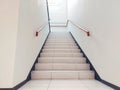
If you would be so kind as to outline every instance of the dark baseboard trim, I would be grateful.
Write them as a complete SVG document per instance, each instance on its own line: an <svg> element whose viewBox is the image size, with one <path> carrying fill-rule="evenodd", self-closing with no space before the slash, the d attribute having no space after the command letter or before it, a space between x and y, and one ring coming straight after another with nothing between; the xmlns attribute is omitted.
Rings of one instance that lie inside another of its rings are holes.
<svg viewBox="0 0 120 90"><path fill-rule="evenodd" d="M95 79L108 86L116 90L120 90L120 87L117 86L106 81L102 79L101 78L97 72L92 64L82 49L76 40L71 32L70 33L71 35L77 45L83 54L83 55L86 59L88 64L89 62L90 66L90 69L94 71L95 73Z"/></svg>
<svg viewBox="0 0 120 90"><path fill-rule="evenodd" d="M0 90L17 90L24 85L30 80L31 80L31 73L34 69L35 71L35 65L38 61L39 56L40 58L40 53L41 53L44 46L49 36L50 32L50 30L47 36L43 45L42 44L42 48L41 48L39 53L30 71L26 80L25 80L14 87L12 88L0 88Z"/></svg>
<svg viewBox="0 0 120 90"><path fill-rule="evenodd" d="M15 90L12 88L0 88L0 90Z"/></svg>
<svg viewBox="0 0 120 90"><path fill-rule="evenodd" d="M49 36L50 32L49 32L45 40L44 44L43 44L41 49L40 50L38 55L30 71L27 78L27 81L31 80L31 73L34 69L35 71L35 65L38 61L39 56L40 58L40 53L41 53L44 46Z"/></svg>
<svg viewBox="0 0 120 90"><path fill-rule="evenodd" d="M75 38L74 37L70 31L70 33L71 35L78 47L81 51L83 53L83 57L87 58L86 59L86 62L90 64L90 69L94 71L95 73L95 79L100 81L101 79L94 67L84 52L80 46L77 42Z"/></svg>
<svg viewBox="0 0 120 90"><path fill-rule="evenodd" d="M12 88L0 88L0 90L17 90L29 81L27 79L25 80L14 87Z"/></svg>
<svg viewBox="0 0 120 90"><path fill-rule="evenodd" d="M120 87L117 86L108 82L104 80L99 81L110 87L116 90L120 90Z"/></svg>

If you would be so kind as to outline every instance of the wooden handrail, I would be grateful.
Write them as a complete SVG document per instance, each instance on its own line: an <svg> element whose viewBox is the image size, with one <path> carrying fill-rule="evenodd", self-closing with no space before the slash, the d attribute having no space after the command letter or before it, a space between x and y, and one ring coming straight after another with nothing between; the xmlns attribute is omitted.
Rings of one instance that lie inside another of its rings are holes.
<svg viewBox="0 0 120 90"><path fill-rule="evenodd" d="M39 26L36 32L36 38L39 34L39 32L40 32L48 25L48 21L47 23L42 24L44 25Z"/></svg>
<svg viewBox="0 0 120 90"><path fill-rule="evenodd" d="M82 28L78 25L73 22L74 21L68 20L67 21L66 25L67 27L69 22L73 24L73 25L87 34L87 36L90 36L90 31L88 31Z"/></svg>

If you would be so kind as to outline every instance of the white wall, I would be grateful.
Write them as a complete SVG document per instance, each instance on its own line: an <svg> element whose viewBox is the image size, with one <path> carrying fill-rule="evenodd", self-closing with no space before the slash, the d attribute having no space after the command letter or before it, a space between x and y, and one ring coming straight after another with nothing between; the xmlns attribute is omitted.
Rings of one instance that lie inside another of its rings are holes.
<svg viewBox="0 0 120 90"><path fill-rule="evenodd" d="M107 81L113 84L120 86L120 70L119 72L120 64L120 39L119 41L120 35L120 9L119 11L120 5L120 0L69 0L68 4L69 10L69 19L78 24L83 28L87 30L90 30L91 34L90 38L89 36L88 38L85 33L81 31L76 28L71 24L69 24L69 28L82 48L89 58L102 79Z"/></svg>
<svg viewBox="0 0 120 90"><path fill-rule="evenodd" d="M67 17L67 0L48 0L49 4L50 18L51 22L51 26L57 26L55 25L60 26L65 26L66 25Z"/></svg>
<svg viewBox="0 0 120 90"><path fill-rule="evenodd" d="M19 22L19 26L18 30L17 43L16 54L14 70L14 85L16 85L26 79L31 68L41 48L43 44L48 33L48 27L46 27L40 34L39 32L39 37L35 37L35 32L39 26L40 26L48 21L47 15L46 0L20 0L20 5Z"/></svg>
<svg viewBox="0 0 120 90"><path fill-rule="evenodd" d="M48 26L42 31L40 32L38 37L35 37L35 32L36 32L38 27L48 21L47 16L46 0L18 0L20 1L14 0L4 0L0 1L0 42L1 40L0 47L0 72L1 70L0 79L0 88L11 88L20 83L26 79L29 72L39 52L46 37L48 33Z"/></svg>
<svg viewBox="0 0 120 90"><path fill-rule="evenodd" d="M18 19L18 15L19 1L17 0L0 0L0 88L8 87L8 88L12 87L13 79L13 71L14 73L13 67L15 56L16 42L17 30L18 26L17 28L18 22L17 23Z"/></svg>

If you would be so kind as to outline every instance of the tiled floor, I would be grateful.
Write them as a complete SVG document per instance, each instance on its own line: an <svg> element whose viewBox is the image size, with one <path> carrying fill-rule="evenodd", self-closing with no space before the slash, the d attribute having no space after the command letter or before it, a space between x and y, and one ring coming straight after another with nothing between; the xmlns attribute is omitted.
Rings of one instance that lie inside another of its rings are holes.
<svg viewBox="0 0 120 90"><path fill-rule="evenodd" d="M32 80L30 81L25 85L18 90L113 90L113 89L95 80Z"/></svg>

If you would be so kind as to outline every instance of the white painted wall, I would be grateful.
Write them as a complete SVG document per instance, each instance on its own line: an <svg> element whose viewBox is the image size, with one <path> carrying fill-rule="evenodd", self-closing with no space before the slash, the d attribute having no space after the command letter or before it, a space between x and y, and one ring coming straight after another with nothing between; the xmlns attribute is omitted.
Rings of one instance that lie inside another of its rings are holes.
<svg viewBox="0 0 120 90"><path fill-rule="evenodd" d="M50 18L51 22L51 26L65 26L66 25L67 17L67 0L48 0L49 4Z"/></svg>
<svg viewBox="0 0 120 90"><path fill-rule="evenodd" d="M90 38L89 36L88 38L85 33L81 31L76 28L71 24L69 24L69 28L82 48L87 55L90 60L95 67L97 71L102 79L107 81L113 84L120 86L120 70L119 72L120 64L120 39L119 41L120 35L120 9L119 11L120 5L120 0L69 0L68 4L69 10L69 19L78 24L83 28L87 30L90 30L91 34Z"/></svg>
<svg viewBox="0 0 120 90"><path fill-rule="evenodd" d="M42 31L40 32L38 37L35 37L35 32L39 26L43 24L48 21L47 17L46 0L1 0L0 3L0 45L0 72L1 70L0 79L0 88L11 88L20 83L26 79L29 72L39 52L46 37L48 33L48 26Z"/></svg>
<svg viewBox="0 0 120 90"><path fill-rule="evenodd" d="M26 79L31 68L41 48L43 44L48 33L48 27L47 27L42 31L39 33L39 37L35 37L35 32L39 26L40 26L48 21L47 14L46 0L20 0L20 5L19 22L17 40L16 56L15 60L14 73L14 85L16 85Z"/></svg>
<svg viewBox="0 0 120 90"><path fill-rule="evenodd" d="M13 75L14 69L13 71L14 65L15 56L16 44L17 28L18 22L17 22L18 20L18 12L19 4L19 0L0 0L0 88L4 88L5 87L9 88L12 87L13 79Z"/></svg>

